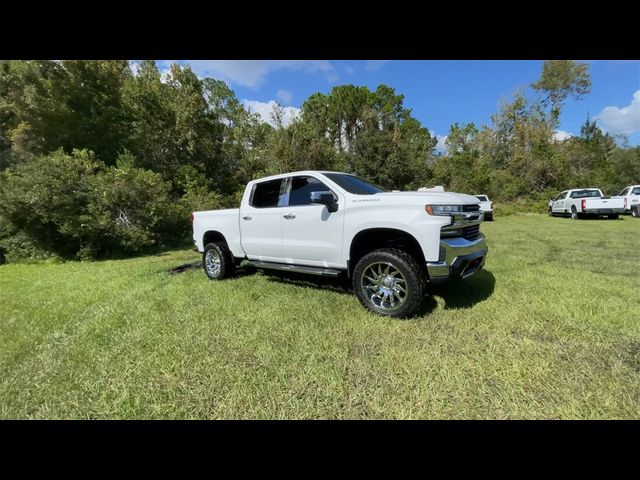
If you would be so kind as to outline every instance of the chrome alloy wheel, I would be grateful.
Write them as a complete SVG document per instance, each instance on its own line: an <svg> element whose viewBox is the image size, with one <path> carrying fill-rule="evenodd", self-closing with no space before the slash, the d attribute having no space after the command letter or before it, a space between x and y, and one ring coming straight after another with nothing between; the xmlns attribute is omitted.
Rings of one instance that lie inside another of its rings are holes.
<svg viewBox="0 0 640 480"><path fill-rule="evenodd" d="M205 267L209 276L212 278L216 278L219 276L221 268L221 261L219 253L213 248L208 250L205 256Z"/></svg>
<svg viewBox="0 0 640 480"><path fill-rule="evenodd" d="M385 311L392 311L398 309L407 298L408 288L405 278L401 272L389 262L376 262L367 266L363 272L360 281L361 287L366 297L368 297L374 306Z"/></svg>

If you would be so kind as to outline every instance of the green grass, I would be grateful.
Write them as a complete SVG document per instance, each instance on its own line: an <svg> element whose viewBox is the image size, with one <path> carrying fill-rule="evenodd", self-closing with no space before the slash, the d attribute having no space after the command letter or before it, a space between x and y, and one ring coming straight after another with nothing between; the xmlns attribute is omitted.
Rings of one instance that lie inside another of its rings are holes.
<svg viewBox="0 0 640 480"><path fill-rule="evenodd" d="M209 282L200 268L169 275L168 268L199 260L198 253L187 251L116 261L0 265L0 418L640 418L640 221L635 219L574 221L540 215L516 215L483 224L490 250L485 269L467 281L438 288L425 302L419 317L409 320L385 319L366 312L354 296L328 284L284 281L279 277L255 273L220 282Z"/></svg>

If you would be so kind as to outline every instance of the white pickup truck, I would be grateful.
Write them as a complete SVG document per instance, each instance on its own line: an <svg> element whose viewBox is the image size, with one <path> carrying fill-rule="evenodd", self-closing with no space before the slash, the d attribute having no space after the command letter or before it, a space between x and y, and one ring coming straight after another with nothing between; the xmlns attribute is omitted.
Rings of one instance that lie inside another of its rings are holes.
<svg viewBox="0 0 640 480"><path fill-rule="evenodd" d="M623 198L624 204L625 213L633 213L631 208L635 205L640 205L640 185L633 185L627 187L618 194L615 198Z"/></svg>
<svg viewBox="0 0 640 480"><path fill-rule="evenodd" d="M483 235L480 231L481 216L477 198L464 194L445 192L387 192L353 175L337 172L301 171L253 180L247 184L239 209L193 212L192 217L195 249L203 254L203 268L210 279L217 280L230 276L244 259L257 268L282 270L335 277L345 275L350 278L357 297L366 308L378 314L395 317L411 316L422 300L426 285L469 276L483 267L488 249Z"/></svg>
<svg viewBox="0 0 640 480"><path fill-rule="evenodd" d="M487 195L481 194L483 195L476 195L476 197L480 202L480 209L484 215L484 219L488 221L493 221L493 202L489 200Z"/></svg>
<svg viewBox="0 0 640 480"><path fill-rule="evenodd" d="M549 199L548 208L548 212L550 216L558 215L565 216L569 215L573 219L583 218L590 215L599 216L606 216L612 219L617 219L620 213L624 213L624 203L622 198L609 197L604 195L600 189L596 188L582 188L563 191L557 197Z"/></svg>

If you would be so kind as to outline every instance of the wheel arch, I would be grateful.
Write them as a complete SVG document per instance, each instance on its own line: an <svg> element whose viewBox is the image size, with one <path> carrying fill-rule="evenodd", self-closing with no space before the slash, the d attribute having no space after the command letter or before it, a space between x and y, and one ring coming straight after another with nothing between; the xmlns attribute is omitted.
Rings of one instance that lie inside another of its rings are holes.
<svg viewBox="0 0 640 480"><path fill-rule="evenodd" d="M364 255L379 248L390 247L398 248L405 251L413 256L422 266L426 262L422 248L415 236L405 230L389 227L374 227L364 229L356 233L352 239L349 247L348 266L348 274L350 277L357 263Z"/></svg>
<svg viewBox="0 0 640 480"><path fill-rule="evenodd" d="M225 237L221 232L213 230L209 230L204 233L203 238L203 249L209 243L220 241L222 241L228 245L227 239Z"/></svg>

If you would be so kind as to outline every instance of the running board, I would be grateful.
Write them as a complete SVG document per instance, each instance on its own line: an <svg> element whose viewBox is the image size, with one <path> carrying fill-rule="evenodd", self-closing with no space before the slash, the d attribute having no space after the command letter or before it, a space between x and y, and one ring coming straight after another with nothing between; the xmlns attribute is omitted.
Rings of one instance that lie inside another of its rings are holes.
<svg viewBox="0 0 640 480"><path fill-rule="evenodd" d="M333 277L337 277L341 274L341 270L322 267L305 266L262 261L254 260L248 260L249 264L257 268L271 269L276 270L292 272L309 274Z"/></svg>

